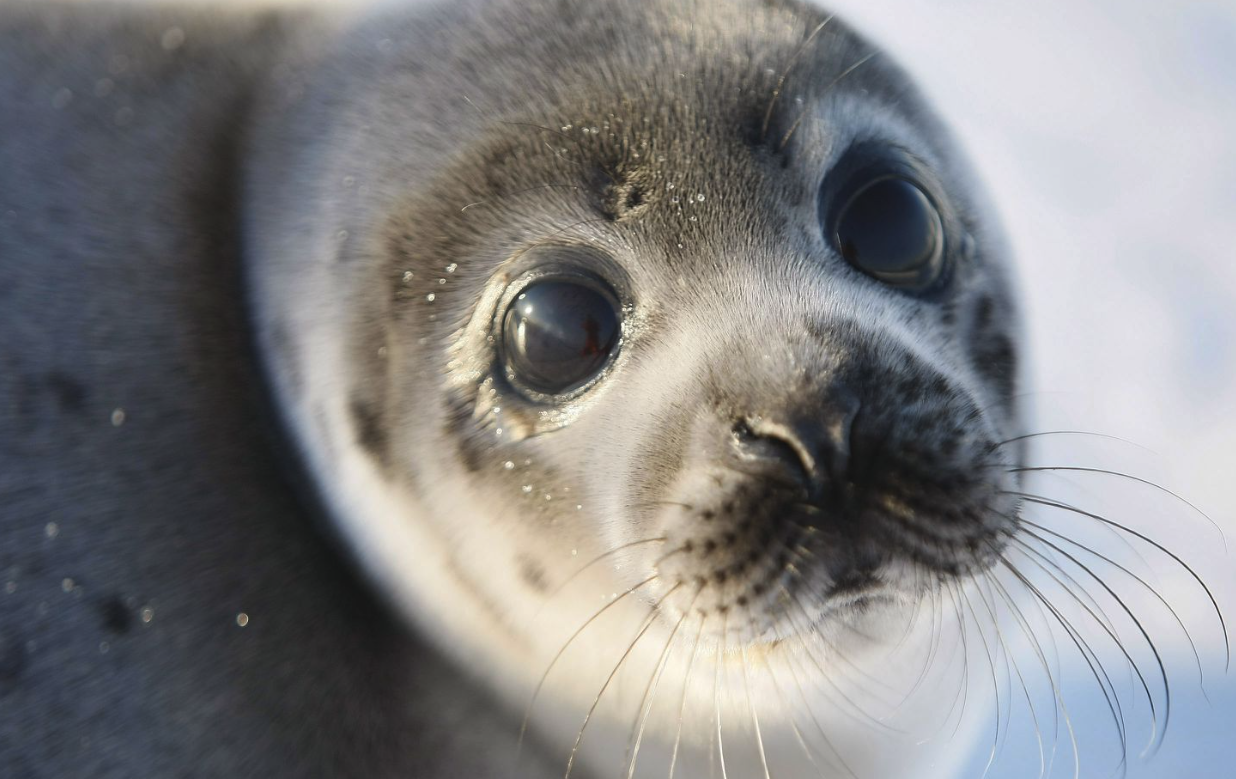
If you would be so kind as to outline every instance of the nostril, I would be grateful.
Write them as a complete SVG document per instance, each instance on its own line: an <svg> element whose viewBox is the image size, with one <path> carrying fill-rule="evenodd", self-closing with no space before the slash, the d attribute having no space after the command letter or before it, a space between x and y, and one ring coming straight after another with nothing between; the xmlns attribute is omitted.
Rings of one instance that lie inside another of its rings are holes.
<svg viewBox="0 0 1236 779"><path fill-rule="evenodd" d="M781 426L760 422L757 432L752 423L746 420L739 420L732 427L735 446L740 459L764 463L773 462L783 467L787 475L805 486L812 485L816 465L811 454L789 430L780 430Z"/></svg>

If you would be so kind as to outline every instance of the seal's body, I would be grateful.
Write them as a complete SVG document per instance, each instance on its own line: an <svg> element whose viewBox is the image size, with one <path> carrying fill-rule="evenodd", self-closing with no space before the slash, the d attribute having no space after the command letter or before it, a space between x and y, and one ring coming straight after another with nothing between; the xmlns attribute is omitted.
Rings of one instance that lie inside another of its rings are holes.
<svg viewBox="0 0 1236 779"><path fill-rule="evenodd" d="M0 770L5 776L138 775L543 776L597 768L592 742L613 742L632 774L642 732L684 776L706 775L715 754L753 771L786 761L807 714L821 733L795 758L843 770L818 738L855 714L813 697L857 627L897 621L945 586L989 566L1014 526L1015 405L1016 321L999 244L974 187L943 133L898 71L839 23L803 6L738 1L719 3L472 3L430 11L387 10L356 22L299 13L209 17L193 12L33 6L0 7L0 329L4 345L0 397ZM353 581L310 521L318 513L379 594ZM541 695L516 769L519 707L536 688ZM379 599L417 627L408 635Z"/></svg>
<svg viewBox="0 0 1236 779"><path fill-rule="evenodd" d="M397 626L349 576L312 527L277 463L244 311L246 295L240 276L244 144L255 107L254 84L286 39L286 26L274 17L230 20L190 13L38 5L0 8L0 153L6 169L0 191L0 353L0 774L7 777L130 776L407 776L411 764L429 776L490 776L516 731L444 661Z"/></svg>

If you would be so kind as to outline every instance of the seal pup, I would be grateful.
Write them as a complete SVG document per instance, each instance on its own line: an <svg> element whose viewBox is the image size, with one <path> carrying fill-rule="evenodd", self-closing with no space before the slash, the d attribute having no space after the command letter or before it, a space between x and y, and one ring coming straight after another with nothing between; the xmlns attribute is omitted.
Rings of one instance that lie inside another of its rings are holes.
<svg viewBox="0 0 1236 779"><path fill-rule="evenodd" d="M15 776L162 774L418 776L599 775L755 775L807 768L841 776L865 759L889 776L907 759L847 736L859 715L834 693L853 661L996 563L1018 527L1018 316L998 231L959 153L902 72L836 19L799 3L639 1L589 4L499 1L408 9L212 13L94 6L6 6L0 14L4 158L13 161L0 192L0 288L6 342L3 514L0 765ZM307 520L317 511L368 581L355 585ZM369 600L373 591L415 627L411 636Z"/></svg>
<svg viewBox="0 0 1236 779"><path fill-rule="evenodd" d="M1015 393L1017 316L995 227L954 148L901 72L837 21L807 6L740 3L687 7L671 3L465 7L405 24L383 15L352 33L315 69L293 75L258 132L249 182L254 319L282 412L331 517L378 586L449 651L521 701L538 682L565 710L569 774L598 705L637 700L641 719L673 718L673 705L649 713L652 681L673 661L689 745L725 740L718 721L779 728L791 658L804 663L802 634L844 634L843 625L876 606L917 605L942 582L988 566L1014 523L1013 452L997 445L1018 433ZM291 128L314 128L313 154L286 140ZM772 672L741 675L752 653Z"/></svg>

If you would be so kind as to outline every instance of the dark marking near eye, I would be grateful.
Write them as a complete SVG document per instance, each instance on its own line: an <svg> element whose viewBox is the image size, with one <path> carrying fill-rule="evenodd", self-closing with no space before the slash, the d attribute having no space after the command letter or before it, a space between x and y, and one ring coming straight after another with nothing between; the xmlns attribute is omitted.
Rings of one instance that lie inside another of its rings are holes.
<svg viewBox="0 0 1236 779"><path fill-rule="evenodd" d="M469 472L476 473L483 467L485 450L474 434L471 423L471 407L474 400L459 393L451 393L446 400L447 411L444 422L446 438L457 442L456 451L459 460Z"/></svg>
<svg viewBox="0 0 1236 779"><path fill-rule="evenodd" d="M383 426L380 414L370 403L354 397L350 405L350 409L355 427L357 443L372 456L381 463L385 463L387 458L388 436Z"/></svg>
<svg viewBox="0 0 1236 779"><path fill-rule="evenodd" d="M1015 384L1016 354L1011 340L1006 335L999 335L992 338L977 349L974 360L976 368L990 383L994 384L1001 395L1008 399L1014 394Z"/></svg>
<svg viewBox="0 0 1236 779"><path fill-rule="evenodd" d="M133 623L133 615L131 611L119 596L113 595L100 602L97 607L105 629L114 634L121 635L129 632Z"/></svg>

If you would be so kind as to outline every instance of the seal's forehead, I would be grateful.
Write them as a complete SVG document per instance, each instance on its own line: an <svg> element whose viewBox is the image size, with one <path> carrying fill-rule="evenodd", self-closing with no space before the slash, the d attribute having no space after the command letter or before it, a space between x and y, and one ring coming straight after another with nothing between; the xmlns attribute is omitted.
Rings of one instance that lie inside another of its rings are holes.
<svg viewBox="0 0 1236 779"><path fill-rule="evenodd" d="M841 21L823 9L803 3L756 0L615 0L611 2L565 2L561 0L508 0L504 2L463 2L417 31L419 58L432 68L441 67L457 74L456 86L473 88L491 110L544 109L551 105L580 100L581 95L622 96L634 101L667 94L712 103L746 90L764 91L795 71L826 72L832 67L844 68L860 50L870 48ZM512 78L533 88L511 90ZM386 28L390 19L375 19L375 28Z"/></svg>
<svg viewBox="0 0 1236 779"><path fill-rule="evenodd" d="M380 133L396 126L416 126L418 132L390 138L397 165L388 154L373 163L378 176L390 181L389 192L402 192L407 180L430 180L429 193L398 213L416 215L400 222L434 225L433 235L417 242L443 257L484 257L492 269L538 242L583 242L616 255L653 259L638 268L690 282L693 271L709 277L721 253L788 258L791 247L801 256L817 231L816 195L832 157L876 114L900 116L911 126L924 114L899 70L830 14L804 5L743 0L621 0L586 4L587 14L574 3L495 4L476 8L477 17L454 8L453 22L482 34L438 52L437 36L457 34L450 25L419 32L418 46L404 46L386 80L403 76L434 94L419 103L388 102L371 110L377 117L405 111L433 113L411 122L369 121ZM846 100L880 104L880 111L849 111ZM929 131L913 142L934 145L940 134Z"/></svg>
<svg viewBox="0 0 1236 779"><path fill-rule="evenodd" d="M589 130L610 118L677 144L737 140L748 147L781 142L817 108L822 97L860 94L863 100L879 102L914 123L931 119L907 76L887 57L828 11L804 3L755 0L620 0L582 4L554 2L508 3L482 7L470 24L481 28L480 42L470 41L449 79L457 93L469 94L484 116L461 117L469 124L505 117L557 127L581 124ZM529 89L511 90L511 78L530 85ZM510 31L514 29L520 46L512 48Z"/></svg>

